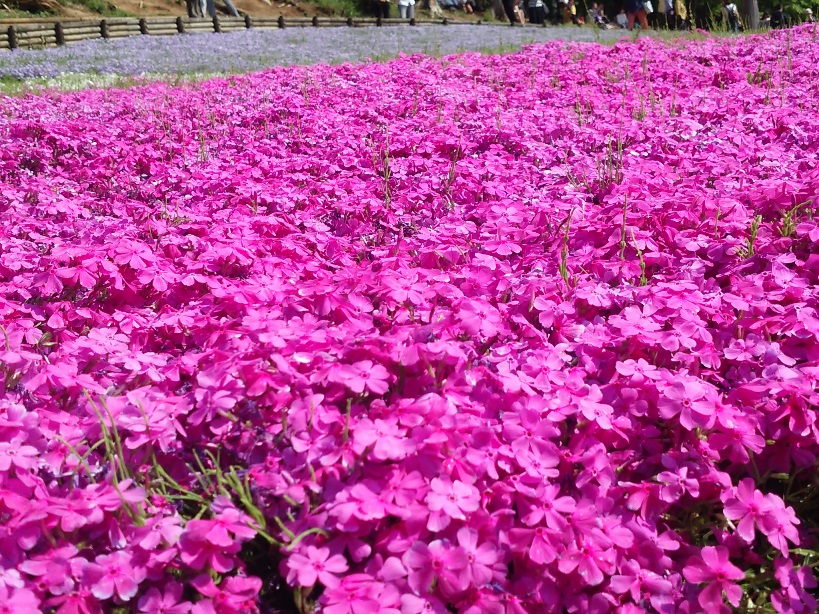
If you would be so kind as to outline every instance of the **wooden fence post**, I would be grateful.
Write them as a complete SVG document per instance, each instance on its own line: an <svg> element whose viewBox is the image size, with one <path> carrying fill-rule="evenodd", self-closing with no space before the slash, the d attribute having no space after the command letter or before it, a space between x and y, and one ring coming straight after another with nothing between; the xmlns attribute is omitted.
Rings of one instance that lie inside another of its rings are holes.
<svg viewBox="0 0 819 614"><path fill-rule="evenodd" d="M312 19L312 25L313 27L317 27L319 26L318 17L316 16L315 15Z"/></svg>
<svg viewBox="0 0 819 614"><path fill-rule="evenodd" d="M55 31L55 36L57 46L64 46L65 44L64 30L63 26L61 22L56 22L54 27Z"/></svg>
<svg viewBox="0 0 819 614"><path fill-rule="evenodd" d="M107 21L104 19L100 21L100 34L103 39L108 39L110 36Z"/></svg>
<svg viewBox="0 0 819 614"><path fill-rule="evenodd" d="M7 31L9 49L13 50L18 48L17 32L14 25L9 25Z"/></svg>
<svg viewBox="0 0 819 614"><path fill-rule="evenodd" d="M245 25L246 29L252 29L252 19L251 17L248 13L244 18Z"/></svg>
<svg viewBox="0 0 819 614"><path fill-rule="evenodd" d="M177 32L183 34L185 33L185 25L182 17L180 16L176 18L176 22Z"/></svg>
<svg viewBox="0 0 819 614"><path fill-rule="evenodd" d="M139 20L139 24L140 32L143 36L148 34L148 25L146 19L142 18Z"/></svg>
<svg viewBox="0 0 819 614"><path fill-rule="evenodd" d="M416 24L415 18L414 17L409 20L409 25L411 26L415 26Z"/></svg>
<svg viewBox="0 0 819 614"><path fill-rule="evenodd" d="M377 27L381 27L382 25L382 17L379 15L376 20L376 25Z"/></svg>
<svg viewBox="0 0 819 614"><path fill-rule="evenodd" d="M347 20L346 25L349 27L353 27L354 23L352 17L348 17Z"/></svg>
<svg viewBox="0 0 819 614"><path fill-rule="evenodd" d="M220 22L218 16L214 16L212 20L213 24L213 31L216 33L221 33L221 27Z"/></svg>
<svg viewBox="0 0 819 614"><path fill-rule="evenodd" d="M285 21L283 16L279 16L278 20L277 21L278 27L281 29L285 28Z"/></svg>

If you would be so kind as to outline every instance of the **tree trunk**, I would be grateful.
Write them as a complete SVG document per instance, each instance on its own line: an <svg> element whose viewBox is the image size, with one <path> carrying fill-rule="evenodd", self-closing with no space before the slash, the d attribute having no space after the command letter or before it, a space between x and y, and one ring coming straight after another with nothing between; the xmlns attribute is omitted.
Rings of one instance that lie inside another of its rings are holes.
<svg viewBox="0 0 819 614"><path fill-rule="evenodd" d="M439 5L437 0L429 0L429 8L432 18L443 18L443 12Z"/></svg>
<svg viewBox="0 0 819 614"><path fill-rule="evenodd" d="M757 30L759 27L759 15L758 0L743 0L743 21L745 29Z"/></svg>
<svg viewBox="0 0 819 614"><path fill-rule="evenodd" d="M493 11L495 19L499 21L503 21L506 19L505 12L503 6L502 0L494 0L493 5Z"/></svg>

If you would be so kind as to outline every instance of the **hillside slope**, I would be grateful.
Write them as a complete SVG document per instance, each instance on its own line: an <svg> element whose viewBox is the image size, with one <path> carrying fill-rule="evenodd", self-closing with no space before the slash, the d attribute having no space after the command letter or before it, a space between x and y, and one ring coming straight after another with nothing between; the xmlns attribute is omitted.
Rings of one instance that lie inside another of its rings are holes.
<svg viewBox="0 0 819 614"><path fill-rule="evenodd" d="M97 17L101 15L162 16L185 16L185 0L8 0L4 1L0 0L0 21L21 21L56 17L71 18ZM333 0L302 1L294 2L287 0L232 0L240 12L261 17L305 17L340 14L343 8L353 3ZM216 0L217 10L222 11L224 4Z"/></svg>

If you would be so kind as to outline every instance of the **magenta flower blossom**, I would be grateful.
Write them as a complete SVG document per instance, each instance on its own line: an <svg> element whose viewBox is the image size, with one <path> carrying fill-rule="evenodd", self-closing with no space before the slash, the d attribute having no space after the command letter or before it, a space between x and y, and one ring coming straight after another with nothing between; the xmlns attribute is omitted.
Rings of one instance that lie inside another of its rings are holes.
<svg viewBox="0 0 819 614"><path fill-rule="evenodd" d="M205 541L198 540L187 533L183 533L179 541L180 560L193 569L198 570L209 567L220 573L225 573L233 570L236 564L235 555L240 551L241 547L237 541L225 546L221 546Z"/></svg>
<svg viewBox="0 0 819 614"><path fill-rule="evenodd" d="M737 487L734 495L725 501L724 514L730 520L739 520L736 527L737 534L744 540L749 543L753 541L755 534L754 527L759 526L768 513L774 509L762 493L755 488L754 481L750 478L744 478Z"/></svg>
<svg viewBox="0 0 819 614"><path fill-rule="evenodd" d="M418 596L410 594L401 595L401 614L445 614L449 611L444 603L435 597L429 596Z"/></svg>
<svg viewBox="0 0 819 614"><path fill-rule="evenodd" d="M373 445L372 454L375 459L382 460L400 460L413 450L414 444L412 440L405 436L405 431L398 426L396 419L386 420L377 419L373 421L365 418L356 425L354 433L354 440L356 452L360 454L369 446Z"/></svg>
<svg viewBox="0 0 819 614"><path fill-rule="evenodd" d="M140 614L188 614L192 606L191 602L182 601L182 593L183 589L182 585L176 582L171 582L166 585L164 592L155 587L150 588L138 601L138 606Z"/></svg>
<svg viewBox="0 0 819 614"><path fill-rule="evenodd" d="M568 574L576 571L587 586L596 586L602 583L606 574L610 574L614 569L615 554L612 550L589 540L579 544L573 544L559 557L558 568L561 573Z"/></svg>
<svg viewBox="0 0 819 614"><path fill-rule="evenodd" d="M33 467L37 464L38 451L34 447L13 442L9 443L4 442L0 442L0 471L7 471L13 466L17 468L25 470Z"/></svg>
<svg viewBox="0 0 819 614"><path fill-rule="evenodd" d="M769 503L769 508L760 523L760 530L767 538L770 543L782 553L783 557L788 556L789 548L788 541L799 546L800 538L797 528L800 523L792 508L785 505L782 499L769 493L764 499Z"/></svg>
<svg viewBox="0 0 819 614"><path fill-rule="evenodd" d="M20 570L27 574L38 577L52 595L61 595L66 594L73 590L75 585L72 570L72 565L78 550L72 546L54 549L46 554L23 561L20 565ZM23 586L21 582L19 588Z"/></svg>
<svg viewBox="0 0 819 614"><path fill-rule="evenodd" d="M661 485L659 495L662 500L668 503L678 501L681 497L687 493L696 498L699 494L700 485L697 479L688 477L688 467L680 467L673 471L667 471L661 472L656 476Z"/></svg>
<svg viewBox="0 0 819 614"><path fill-rule="evenodd" d="M464 551L466 555L466 563L462 579L466 584L479 587L489 583L495 578L499 578L503 575L497 550L490 542L485 542L478 546L478 532L463 526L457 533L458 544Z"/></svg>
<svg viewBox="0 0 819 614"><path fill-rule="evenodd" d="M101 555L96 558L94 568L96 579L92 585L92 594L99 599L107 599L115 595L123 601L130 601L137 593L139 585L146 577L146 570L139 565L135 565L131 556L124 552L119 551L108 555Z"/></svg>
<svg viewBox="0 0 819 614"><path fill-rule="evenodd" d="M235 566L234 555L239 552L242 543L256 536L256 530L251 527L251 519L231 505L223 506L218 505L220 499L218 497L213 509L218 513L210 520L192 520L187 523L179 539L180 558L186 565L198 570L208 566L222 573L232 570Z"/></svg>
<svg viewBox="0 0 819 614"><path fill-rule="evenodd" d="M659 413L662 418L669 419L679 415L680 424L685 428L691 430L697 426L707 428L713 423L714 404L706 398L706 390L699 381L677 381L663 389L663 395L658 402Z"/></svg>
<svg viewBox="0 0 819 614"><path fill-rule="evenodd" d="M331 555L328 547L317 548L313 546L308 546L303 554L296 552L290 555L287 560L288 575L286 580L292 585L299 585L303 587L311 587L318 582L329 588L335 588L339 582L337 575L347 571L349 567L344 557L339 554Z"/></svg>
<svg viewBox="0 0 819 614"><path fill-rule="evenodd" d="M466 552L461 548L450 547L440 540L435 540L428 545L422 542L415 542L403 557L403 562L408 571L408 585L417 594L425 594L431 590L435 581L446 593L456 593L465 588L464 573L468 565L468 557Z"/></svg>
<svg viewBox="0 0 819 614"><path fill-rule="evenodd" d="M642 569L636 561L628 561L622 565L620 574L613 575L610 582L610 586L615 593L622 594L628 592L635 603L641 602L645 595L653 596L658 595L666 595L671 593L673 586L670 581L649 570Z"/></svg>
<svg viewBox="0 0 819 614"><path fill-rule="evenodd" d="M262 587L261 579L244 576L232 576L222 579L218 586L207 574L198 576L191 581L192 586L207 598L196 602L191 609L191 614L239 614L248 610L252 605Z"/></svg>
<svg viewBox="0 0 819 614"><path fill-rule="evenodd" d="M476 488L459 480L452 481L448 478L433 478L430 484L431 489L426 498L431 514L428 526L430 530L437 531L446 528L449 524L451 519L466 520L466 515L477 510L480 504L480 494Z"/></svg>
<svg viewBox="0 0 819 614"><path fill-rule="evenodd" d="M370 576L366 574L350 574L336 587L326 589L322 595L323 611L329 614L376 614L380 613L389 614L400 614L401 601L399 591L391 585L376 581Z"/></svg>
<svg viewBox="0 0 819 614"><path fill-rule="evenodd" d="M212 520L193 520L188 522L185 527L184 536L193 541L202 542L221 547L230 547L237 541L245 541L254 538L257 532L250 526L251 519L234 508L230 507L217 514Z"/></svg>
<svg viewBox="0 0 819 614"><path fill-rule="evenodd" d="M23 588L13 589L8 589L4 586L0 586L0 614L40 614L42 610L40 608L40 601L32 591Z"/></svg>
<svg viewBox="0 0 819 614"><path fill-rule="evenodd" d="M480 335L484 337L491 337L497 334L499 325L501 320L497 310L492 306L484 302L473 300L468 300L461 304L459 316L465 330L471 335Z"/></svg>
<svg viewBox="0 0 819 614"><path fill-rule="evenodd" d="M369 360L363 360L350 365L343 364L332 367L328 379L343 384L355 393L362 394L365 390L377 395L384 395L389 388L390 375L386 368Z"/></svg>
<svg viewBox="0 0 819 614"><path fill-rule="evenodd" d="M703 548L699 556L690 558L682 573L687 581L694 583L706 585L699 594L698 601L701 606L707 610L714 610L726 613L730 611L723 603L723 594L731 605L738 606L742 595L742 589L734 582L744 579L745 575L739 568L730 563L728 550L721 546L709 546Z"/></svg>
<svg viewBox="0 0 819 614"><path fill-rule="evenodd" d="M811 567L805 566L796 568L791 560L779 558L774 561L775 576L782 588L771 595L771 601L778 612L793 612L799 614L807 614L816 612L818 606L815 590L818 584Z"/></svg>

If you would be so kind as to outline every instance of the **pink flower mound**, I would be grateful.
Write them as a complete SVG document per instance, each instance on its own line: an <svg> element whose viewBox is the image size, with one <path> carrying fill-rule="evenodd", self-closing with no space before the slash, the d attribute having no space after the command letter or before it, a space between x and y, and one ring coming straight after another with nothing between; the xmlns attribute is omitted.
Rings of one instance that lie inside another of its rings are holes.
<svg viewBox="0 0 819 614"><path fill-rule="evenodd" d="M588 612L816 611L819 437L819 92L815 77L819 49L813 29L804 28L743 39L541 46L503 57L404 58L383 64L285 69L191 85L0 99L0 612L129 612L195 614L313 610L336 614Z"/></svg>

